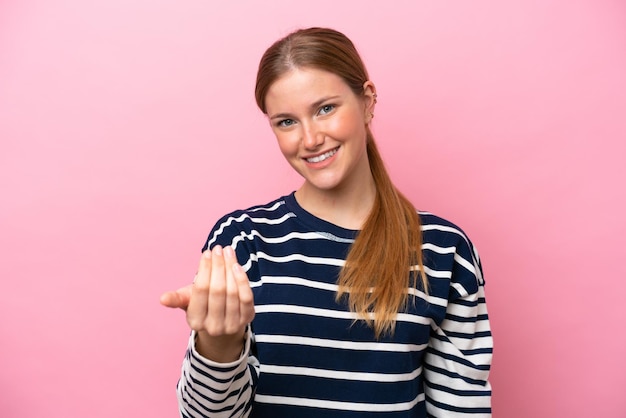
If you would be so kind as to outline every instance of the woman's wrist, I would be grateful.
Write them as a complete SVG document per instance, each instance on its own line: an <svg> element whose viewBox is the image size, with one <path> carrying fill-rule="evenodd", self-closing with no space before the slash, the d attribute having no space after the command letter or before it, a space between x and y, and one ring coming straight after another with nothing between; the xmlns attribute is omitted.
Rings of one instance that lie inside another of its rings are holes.
<svg viewBox="0 0 626 418"><path fill-rule="evenodd" d="M245 345L245 335L246 327L236 334L219 336L211 336L205 331L197 331L196 335L195 346L196 351L203 357L209 360L219 363L232 363L240 358Z"/></svg>

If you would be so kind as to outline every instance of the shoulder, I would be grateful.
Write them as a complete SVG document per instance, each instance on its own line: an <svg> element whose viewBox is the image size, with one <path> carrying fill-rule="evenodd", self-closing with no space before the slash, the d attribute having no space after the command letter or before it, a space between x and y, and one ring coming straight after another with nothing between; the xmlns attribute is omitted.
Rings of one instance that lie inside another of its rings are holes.
<svg viewBox="0 0 626 418"><path fill-rule="evenodd" d="M280 224L286 219L293 216L285 205L287 196L283 196L266 203L252 206L245 209L240 209L234 210L226 214L219 218L212 228L203 247L203 251L209 248L216 244L225 245L232 245L233 241L239 236L244 236L253 235L256 230Z"/></svg>
<svg viewBox="0 0 626 418"><path fill-rule="evenodd" d="M473 243L463 229L453 222L428 212L418 211L420 217L422 234L422 247L425 257L425 261L434 269L441 269L445 270L453 282L461 282L467 291L458 293L470 293L476 290L477 285L483 284L482 267L478 252Z"/></svg>
<svg viewBox="0 0 626 418"><path fill-rule="evenodd" d="M238 209L226 214L219 219L217 223L228 221L232 222L241 221L252 218L267 217L273 218L282 216L290 211L286 207L286 202L287 196L283 196L269 202L252 206L245 209Z"/></svg>
<svg viewBox="0 0 626 418"><path fill-rule="evenodd" d="M472 246L470 239L463 229L456 224L448 220L427 211L418 211L419 217L420 217L421 227L424 242L429 242L446 244L451 245L458 241L460 245L464 243L469 246Z"/></svg>

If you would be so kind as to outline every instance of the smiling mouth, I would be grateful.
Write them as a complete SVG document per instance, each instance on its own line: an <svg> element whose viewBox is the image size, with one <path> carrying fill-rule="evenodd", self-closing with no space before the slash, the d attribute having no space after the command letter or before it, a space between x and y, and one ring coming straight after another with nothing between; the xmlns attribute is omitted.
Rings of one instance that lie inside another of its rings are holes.
<svg viewBox="0 0 626 418"><path fill-rule="evenodd" d="M329 151L323 154L314 157L308 158L306 158L306 161L310 163L316 163L321 162L335 155L338 150L338 148Z"/></svg>

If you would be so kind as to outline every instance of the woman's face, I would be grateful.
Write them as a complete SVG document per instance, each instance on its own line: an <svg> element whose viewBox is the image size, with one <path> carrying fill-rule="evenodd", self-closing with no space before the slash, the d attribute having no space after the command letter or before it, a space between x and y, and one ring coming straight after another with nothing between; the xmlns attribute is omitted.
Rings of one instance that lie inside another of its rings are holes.
<svg viewBox="0 0 626 418"><path fill-rule="evenodd" d="M339 76L322 70L307 68L299 68L290 71L275 81L270 87L265 99L267 114L281 151L289 163L305 180L305 186L324 191L336 191L346 187L359 187L360 181L369 181L371 175L366 152L366 128L371 119L374 105L374 85L369 81L364 84L364 96L357 96Z"/></svg>

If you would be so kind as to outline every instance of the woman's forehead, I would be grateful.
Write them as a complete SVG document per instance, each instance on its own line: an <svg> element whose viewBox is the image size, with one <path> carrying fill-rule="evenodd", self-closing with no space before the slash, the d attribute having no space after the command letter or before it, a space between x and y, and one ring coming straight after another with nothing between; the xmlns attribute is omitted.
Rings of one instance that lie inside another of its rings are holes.
<svg viewBox="0 0 626 418"><path fill-rule="evenodd" d="M269 114L271 105L302 104L308 105L318 100L323 96L330 96L345 95L352 91L342 78L331 72L317 69L305 68L297 68L289 71L280 77L273 83L268 90L265 101Z"/></svg>

